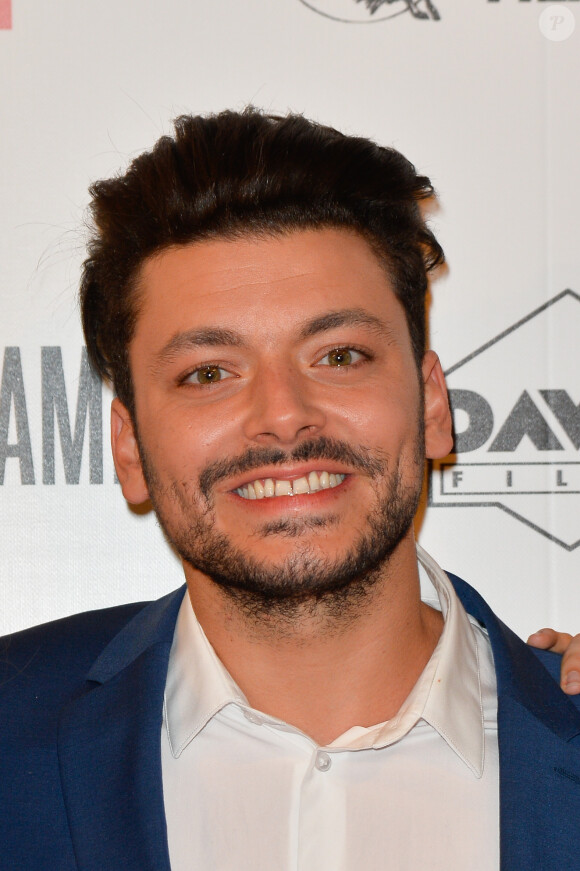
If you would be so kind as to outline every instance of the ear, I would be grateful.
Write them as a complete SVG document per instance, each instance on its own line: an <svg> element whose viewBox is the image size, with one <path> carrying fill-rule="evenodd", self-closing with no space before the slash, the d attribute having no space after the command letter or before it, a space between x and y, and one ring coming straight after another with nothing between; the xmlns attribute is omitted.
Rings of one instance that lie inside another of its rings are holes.
<svg viewBox="0 0 580 871"><path fill-rule="evenodd" d="M453 443L452 426L452 419L444 376L439 359L434 351L429 350L425 355L422 366L424 393L425 446L427 459L439 459L445 457L451 451Z"/></svg>
<svg viewBox="0 0 580 871"><path fill-rule="evenodd" d="M113 457L117 474L125 499L132 504L141 504L149 500L149 494L143 473L137 440L132 419L130 413L119 399L115 398L112 403L111 410L111 441Z"/></svg>

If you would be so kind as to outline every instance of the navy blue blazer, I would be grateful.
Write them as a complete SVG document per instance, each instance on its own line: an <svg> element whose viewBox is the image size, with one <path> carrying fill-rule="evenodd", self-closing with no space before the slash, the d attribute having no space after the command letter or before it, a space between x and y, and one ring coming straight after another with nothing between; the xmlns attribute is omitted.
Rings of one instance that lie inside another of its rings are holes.
<svg viewBox="0 0 580 871"><path fill-rule="evenodd" d="M176 618L183 594L183 588L157 602L131 605L78 615L0 639L0 868L13 871L170 871L162 790L160 735L166 671ZM577 871L580 867L580 712L558 686L559 656L532 651L497 619L479 595L463 581L450 576L467 611L483 623L489 632L497 671L500 765L501 871Z"/></svg>

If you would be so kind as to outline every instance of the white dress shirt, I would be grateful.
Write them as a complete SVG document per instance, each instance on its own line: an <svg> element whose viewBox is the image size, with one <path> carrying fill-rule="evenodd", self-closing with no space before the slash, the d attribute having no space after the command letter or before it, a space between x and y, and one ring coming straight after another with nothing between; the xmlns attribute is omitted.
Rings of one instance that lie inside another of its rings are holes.
<svg viewBox="0 0 580 871"><path fill-rule="evenodd" d="M467 616L449 581L435 562L418 546L422 599L442 611L445 621L442 635L430 660L395 718L368 728L355 726L323 748L298 729L252 709L214 652L195 617L187 594L179 613L168 669L161 748L164 795L172 871L385 871L499 871L499 802L495 672L488 637L476 620Z"/></svg>

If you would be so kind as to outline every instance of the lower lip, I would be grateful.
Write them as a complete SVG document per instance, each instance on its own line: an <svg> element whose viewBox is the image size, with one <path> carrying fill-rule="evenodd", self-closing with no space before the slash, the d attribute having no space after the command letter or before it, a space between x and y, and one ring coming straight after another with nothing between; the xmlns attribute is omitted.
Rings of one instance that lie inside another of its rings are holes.
<svg viewBox="0 0 580 871"><path fill-rule="evenodd" d="M230 495L234 497L237 502L252 510L257 510L271 512L280 511L289 512L299 511L310 508L319 508L326 504L332 504L348 490L352 476L347 474L343 481L335 487L319 490L313 493L283 496L266 497L259 499L246 499L234 491L230 491Z"/></svg>

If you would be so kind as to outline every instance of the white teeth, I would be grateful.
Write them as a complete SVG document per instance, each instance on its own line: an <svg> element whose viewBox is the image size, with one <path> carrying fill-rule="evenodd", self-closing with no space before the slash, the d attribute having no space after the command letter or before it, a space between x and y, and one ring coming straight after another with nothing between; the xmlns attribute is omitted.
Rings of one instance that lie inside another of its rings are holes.
<svg viewBox="0 0 580 871"><path fill-rule="evenodd" d="M344 474L311 471L308 475L292 480L277 479L268 478L263 481L258 479L235 490L243 498L251 500L281 496L305 495L325 489L337 487L346 478Z"/></svg>
<svg viewBox="0 0 580 871"><path fill-rule="evenodd" d="M310 492L309 483L308 479L305 476L300 478L296 479L292 482L293 495L304 494Z"/></svg>
<svg viewBox="0 0 580 871"><path fill-rule="evenodd" d="M265 497L273 497L275 494L275 488L273 480L271 478L267 478L264 483L264 489Z"/></svg>
<svg viewBox="0 0 580 871"><path fill-rule="evenodd" d="M308 475L308 480L309 488L310 492L317 492L320 488L320 480L317 471L313 471Z"/></svg>

